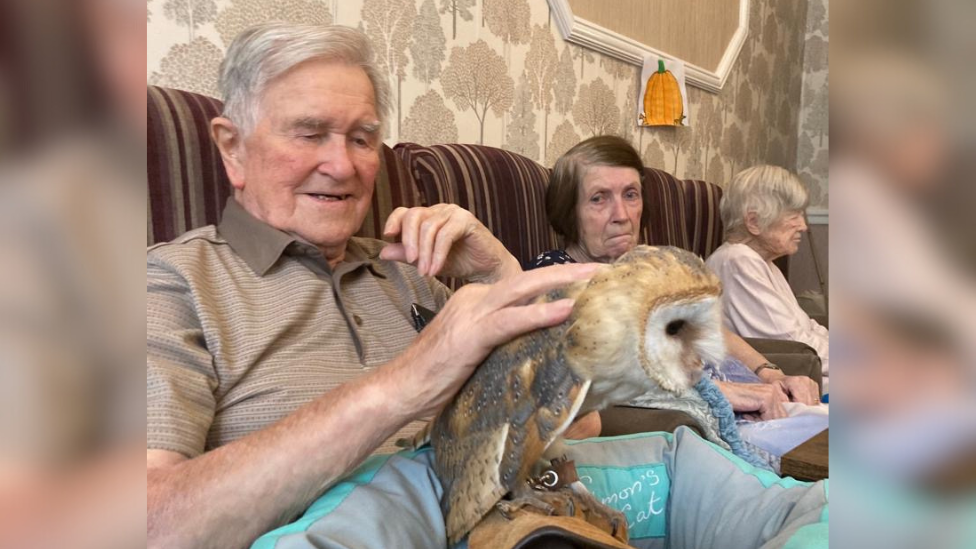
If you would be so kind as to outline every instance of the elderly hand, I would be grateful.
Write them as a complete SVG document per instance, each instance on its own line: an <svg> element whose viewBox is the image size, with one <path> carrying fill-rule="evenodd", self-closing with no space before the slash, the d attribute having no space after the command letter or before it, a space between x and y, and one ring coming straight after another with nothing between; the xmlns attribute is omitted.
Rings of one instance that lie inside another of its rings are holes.
<svg viewBox="0 0 976 549"><path fill-rule="evenodd" d="M406 262L416 266L421 275L428 276L443 275L481 282L493 282L521 271L518 261L511 255L500 241L470 212L454 204L438 204L430 207L398 208L390 215L384 229L384 236L399 236L401 242L387 245L379 254L382 259Z"/></svg>
<svg viewBox="0 0 976 549"><path fill-rule="evenodd" d="M720 390L731 404L733 411L757 416L762 420L777 419L787 417L783 404L789 401L787 396L780 384L760 383L715 382Z"/></svg>
<svg viewBox="0 0 976 549"><path fill-rule="evenodd" d="M474 370L495 347L529 331L558 324L568 317L575 302L570 299L541 303L530 303L535 297L555 288L591 277L600 266L593 264L574 264L549 267L519 274L492 285L468 284L455 293L407 351L411 355L408 360L400 361L396 374L397 393L406 397L407 412L416 417L433 414L457 392Z"/></svg>
<svg viewBox="0 0 976 549"><path fill-rule="evenodd" d="M790 376L786 375L781 371L770 369L763 369L758 376L767 384L777 384L787 394L790 402L796 402L808 405L815 405L819 403L819 390L815 381L807 376Z"/></svg>

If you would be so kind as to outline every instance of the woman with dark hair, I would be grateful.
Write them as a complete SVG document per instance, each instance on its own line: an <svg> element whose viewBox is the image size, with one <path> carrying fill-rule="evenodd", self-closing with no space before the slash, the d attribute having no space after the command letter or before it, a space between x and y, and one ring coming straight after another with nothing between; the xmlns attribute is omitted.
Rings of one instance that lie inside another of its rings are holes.
<svg viewBox="0 0 976 549"><path fill-rule="evenodd" d="M546 195L547 217L555 232L563 237L567 248L540 255L528 265L528 269L554 264L574 262L610 262L637 245L641 228L645 225L651 208L645 203L648 199L642 191L643 164L637 152L623 139L613 136L597 136L579 143L558 159L555 164Z"/></svg>

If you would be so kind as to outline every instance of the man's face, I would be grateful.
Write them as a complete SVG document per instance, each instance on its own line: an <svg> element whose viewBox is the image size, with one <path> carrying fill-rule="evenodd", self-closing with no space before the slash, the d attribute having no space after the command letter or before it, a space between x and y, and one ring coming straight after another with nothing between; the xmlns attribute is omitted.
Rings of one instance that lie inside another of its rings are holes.
<svg viewBox="0 0 976 549"><path fill-rule="evenodd" d="M275 228L299 236L323 250L329 259L341 257L348 239L358 231L370 206L376 176L379 168L380 128L372 85L362 68L326 61L309 61L298 66L271 82L266 88L259 104L258 119L255 128L243 141L243 158L238 159L240 172L231 177L237 199L249 213Z"/></svg>

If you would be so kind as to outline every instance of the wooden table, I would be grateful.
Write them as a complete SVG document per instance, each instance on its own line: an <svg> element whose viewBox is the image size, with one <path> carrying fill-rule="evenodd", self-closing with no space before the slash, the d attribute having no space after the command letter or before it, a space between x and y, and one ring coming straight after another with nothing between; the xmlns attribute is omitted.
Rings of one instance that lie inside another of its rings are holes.
<svg viewBox="0 0 976 549"><path fill-rule="evenodd" d="M829 478L829 428L820 433L784 455L781 459L781 476L791 476L797 480L814 481Z"/></svg>

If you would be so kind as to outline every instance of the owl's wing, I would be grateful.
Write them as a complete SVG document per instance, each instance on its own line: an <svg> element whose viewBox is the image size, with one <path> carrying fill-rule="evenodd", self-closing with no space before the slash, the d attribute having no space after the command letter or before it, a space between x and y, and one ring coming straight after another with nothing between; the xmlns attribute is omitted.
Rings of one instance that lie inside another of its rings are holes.
<svg viewBox="0 0 976 549"><path fill-rule="evenodd" d="M468 381L455 398L436 419L431 438L435 451L436 470L445 490L444 503L449 541L453 544L467 534L504 495L526 480L545 450L571 423L585 398L590 382L579 377L566 365L562 357L561 330L549 329L529 334L495 350Z"/></svg>

